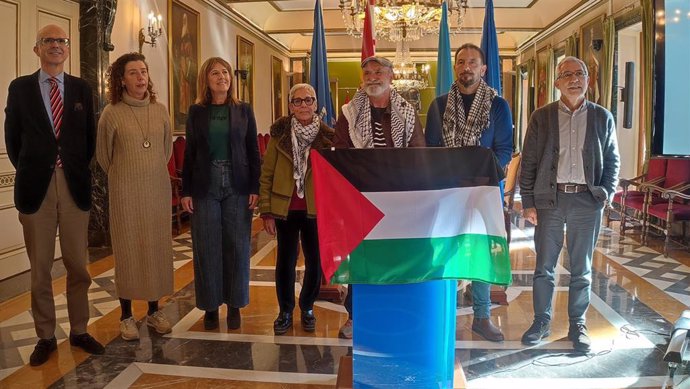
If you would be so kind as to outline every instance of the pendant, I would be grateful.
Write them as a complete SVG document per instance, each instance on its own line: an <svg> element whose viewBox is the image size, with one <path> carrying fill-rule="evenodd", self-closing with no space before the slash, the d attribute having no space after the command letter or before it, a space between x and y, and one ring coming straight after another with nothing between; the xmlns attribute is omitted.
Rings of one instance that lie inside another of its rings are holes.
<svg viewBox="0 0 690 389"><path fill-rule="evenodd" d="M147 149L150 148L151 144L148 140L145 140L143 143L143 147Z"/></svg>

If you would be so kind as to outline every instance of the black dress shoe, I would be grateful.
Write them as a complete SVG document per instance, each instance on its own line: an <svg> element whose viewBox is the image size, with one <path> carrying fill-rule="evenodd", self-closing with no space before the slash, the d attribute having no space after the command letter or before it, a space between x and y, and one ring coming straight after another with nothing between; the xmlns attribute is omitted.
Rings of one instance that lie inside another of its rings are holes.
<svg viewBox="0 0 690 389"><path fill-rule="evenodd" d="M304 331L310 332L314 332L315 331L316 319L314 315L313 310L309 309L311 310L303 311L301 313L301 320L302 326Z"/></svg>
<svg viewBox="0 0 690 389"><path fill-rule="evenodd" d="M219 317L218 310L213 310L215 311L206 311L204 317L204 329L207 330L214 330L218 328L219 324Z"/></svg>
<svg viewBox="0 0 690 389"><path fill-rule="evenodd" d="M568 334L568 339L572 341L574 350L583 353L588 353L591 349L591 341L588 336L586 326L583 324L571 324Z"/></svg>
<svg viewBox="0 0 690 389"><path fill-rule="evenodd" d="M97 355L104 354L105 348L88 333L78 335L70 334L69 339L71 345L80 348L88 353Z"/></svg>
<svg viewBox="0 0 690 389"><path fill-rule="evenodd" d="M49 339L40 339L35 347L35 348L30 357L30 366L37 366L41 365L46 362L49 358L50 354L57 349L57 342L55 337Z"/></svg>
<svg viewBox="0 0 690 389"><path fill-rule="evenodd" d="M288 329L292 326L293 319L292 318L292 313L284 312L280 312L277 318L274 322L274 335L281 335L286 333Z"/></svg>
<svg viewBox="0 0 690 389"><path fill-rule="evenodd" d="M528 330L523 334L522 339L522 344L529 345L536 345L544 338L550 336L550 323L538 320L535 320Z"/></svg>
<svg viewBox="0 0 690 389"><path fill-rule="evenodd" d="M229 330L233 330L238 329L241 327L241 318L240 309L235 307L232 307L228 306L227 327Z"/></svg>

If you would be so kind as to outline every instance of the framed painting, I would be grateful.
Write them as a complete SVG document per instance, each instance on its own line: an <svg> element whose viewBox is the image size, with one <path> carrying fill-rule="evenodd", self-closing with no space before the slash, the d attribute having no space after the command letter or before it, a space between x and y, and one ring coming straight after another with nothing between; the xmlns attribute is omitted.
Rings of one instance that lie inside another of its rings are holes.
<svg viewBox="0 0 690 389"><path fill-rule="evenodd" d="M235 75L236 73L237 97L242 101L253 105L253 91L255 73L254 58L254 44L249 40L238 35L237 38L237 61Z"/></svg>
<svg viewBox="0 0 690 389"><path fill-rule="evenodd" d="M538 51L536 57L536 78L535 82L536 88L536 108L540 108L549 102L549 92L550 88L548 84L549 77L548 76L549 69L548 62L549 55L548 54L549 47L545 46Z"/></svg>
<svg viewBox="0 0 690 389"><path fill-rule="evenodd" d="M271 55L271 74L272 86L271 90L272 94L272 105L273 119L274 121L283 116L283 60Z"/></svg>
<svg viewBox="0 0 690 389"><path fill-rule="evenodd" d="M177 0L169 2L169 32L168 36L170 51L169 49L170 76L169 74L171 121L174 134L184 134L188 109L194 102L197 96L196 85L199 63L199 51L200 43L199 24L200 18L198 12Z"/></svg>
<svg viewBox="0 0 690 389"><path fill-rule="evenodd" d="M584 24L580 28L580 35L579 49L580 57L587 65L589 77L589 83L587 93L587 99L596 103L601 104L601 90L602 86L599 71L603 55L603 15L602 15Z"/></svg>

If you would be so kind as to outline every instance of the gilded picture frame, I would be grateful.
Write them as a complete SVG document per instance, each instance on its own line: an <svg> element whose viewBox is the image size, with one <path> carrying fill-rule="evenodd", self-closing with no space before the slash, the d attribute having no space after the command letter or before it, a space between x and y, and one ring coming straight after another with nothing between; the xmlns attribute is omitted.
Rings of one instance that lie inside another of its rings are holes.
<svg viewBox="0 0 690 389"><path fill-rule="evenodd" d="M197 96L196 86L199 63L200 33L199 34L200 20L200 13L178 0L172 0L169 4L168 14L169 64L169 103L173 133L179 135L184 134L189 107L193 104Z"/></svg>
<svg viewBox="0 0 690 389"><path fill-rule="evenodd" d="M550 88L548 84L549 79L548 74L549 69L548 62L549 57L548 53L549 47L545 46L537 51L536 58L536 104L536 108L540 108L549 102L549 92Z"/></svg>
<svg viewBox="0 0 690 389"><path fill-rule="evenodd" d="M587 93L587 99L596 103L601 104L601 91L602 87L600 74L599 70L603 59L603 20L604 16L603 14L580 26L579 37L579 58L583 60L587 66L589 77L589 83Z"/></svg>
<svg viewBox="0 0 690 389"><path fill-rule="evenodd" d="M239 35L237 37L237 59L235 72L237 89L237 95L238 99L247 103L253 106L255 69L254 58L254 43Z"/></svg>
<svg viewBox="0 0 690 389"><path fill-rule="evenodd" d="M271 90L272 96L272 107L273 119L274 121L284 115L283 90L283 61L279 58L271 55L271 78L272 86Z"/></svg>

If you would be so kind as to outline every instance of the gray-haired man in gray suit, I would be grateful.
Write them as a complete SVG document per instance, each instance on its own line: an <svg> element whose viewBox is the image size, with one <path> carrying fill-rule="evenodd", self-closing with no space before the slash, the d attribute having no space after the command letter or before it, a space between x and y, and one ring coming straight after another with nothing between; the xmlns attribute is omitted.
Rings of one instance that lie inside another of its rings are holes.
<svg viewBox="0 0 690 389"><path fill-rule="evenodd" d="M552 302L554 287L554 270L563 245L565 225L571 278L569 286L568 311L570 325L568 335L576 352L590 352L591 344L585 324L585 314L590 302L592 258L601 223L602 211L606 202L612 198L617 184L620 164L613 116L607 109L585 99L589 80L586 64L576 57L567 57L558 64L555 85L561 92L560 100L537 110L532 114L524 143L520 181L524 218L536 226L534 240L537 257L533 283L534 322L522 337L522 344L534 345L550 335L550 321L552 317Z"/></svg>

